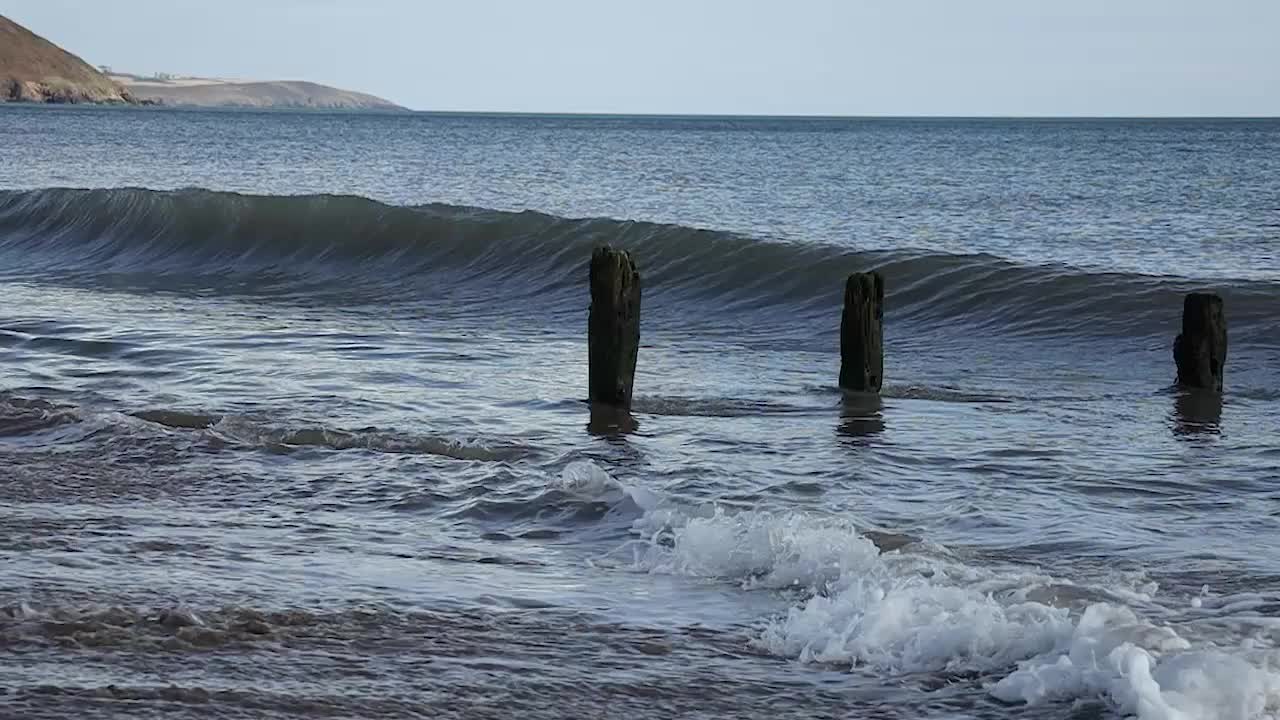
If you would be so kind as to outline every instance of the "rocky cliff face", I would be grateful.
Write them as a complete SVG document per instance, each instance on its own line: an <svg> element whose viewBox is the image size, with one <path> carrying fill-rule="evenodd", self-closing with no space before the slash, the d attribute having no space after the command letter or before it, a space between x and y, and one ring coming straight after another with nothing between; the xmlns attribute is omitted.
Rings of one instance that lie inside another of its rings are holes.
<svg viewBox="0 0 1280 720"><path fill-rule="evenodd" d="M40 82L7 78L7 88L0 87L0 102L65 103L69 104L82 103L133 104L139 102L128 91L120 88L105 90L56 80Z"/></svg>
<svg viewBox="0 0 1280 720"><path fill-rule="evenodd" d="M0 102L81 103L131 104L137 102L133 95L81 59L5 17L0 15Z"/></svg>

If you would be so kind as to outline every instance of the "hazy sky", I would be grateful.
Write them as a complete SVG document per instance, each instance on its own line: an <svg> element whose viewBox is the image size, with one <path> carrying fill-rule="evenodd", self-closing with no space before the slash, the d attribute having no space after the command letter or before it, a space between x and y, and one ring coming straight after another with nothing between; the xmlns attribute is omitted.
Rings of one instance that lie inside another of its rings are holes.
<svg viewBox="0 0 1280 720"><path fill-rule="evenodd" d="M1280 115L1280 0L403 0L0 0L0 11L94 63L141 73L162 72L266 79L306 79L383 96L416 109L561 112L889 115Z"/></svg>

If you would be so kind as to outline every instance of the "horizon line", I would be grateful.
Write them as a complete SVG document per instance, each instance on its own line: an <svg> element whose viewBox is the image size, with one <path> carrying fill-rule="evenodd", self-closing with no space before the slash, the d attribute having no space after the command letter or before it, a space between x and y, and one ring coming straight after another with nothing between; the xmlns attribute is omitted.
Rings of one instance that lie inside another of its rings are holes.
<svg viewBox="0 0 1280 720"><path fill-rule="evenodd" d="M695 119L803 119L824 120L857 119L924 120L928 119L949 120L1142 120L1280 120L1280 114L1217 115L1126 115L1054 114L971 114L819 114L699 113L564 111L461 110L424 110L405 108L409 113L429 115L559 117Z"/></svg>
<svg viewBox="0 0 1280 720"><path fill-rule="evenodd" d="M38 107L46 109L69 109L106 108L126 111L133 109L155 112L245 112L272 113L413 115L477 117L637 119L742 120L1030 120L1107 121L1143 120L1152 121L1253 121L1280 120L1280 114L1234 115L1165 115L1015 114L851 114L847 115L833 114L684 113L644 112L467 110L423 110L400 106L396 108L364 108L209 106L160 105L150 106L0 102L0 107Z"/></svg>

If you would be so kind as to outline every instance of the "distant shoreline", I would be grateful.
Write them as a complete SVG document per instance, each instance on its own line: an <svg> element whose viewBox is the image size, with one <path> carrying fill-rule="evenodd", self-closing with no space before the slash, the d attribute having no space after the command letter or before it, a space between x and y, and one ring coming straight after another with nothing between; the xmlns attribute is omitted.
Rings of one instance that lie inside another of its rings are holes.
<svg viewBox="0 0 1280 720"><path fill-rule="evenodd" d="M0 14L0 103L36 104L150 105L209 107L283 108L334 110L369 110L403 112L408 109L371 94L337 88L308 81L244 81L219 78L180 77L163 74L146 77L125 72L116 72L106 66L91 66L85 60Z"/></svg>
<svg viewBox="0 0 1280 720"><path fill-rule="evenodd" d="M167 106L365 110L404 112L407 108L370 94L347 90L308 81L284 80L246 80L204 77L159 75L150 77L113 71L108 77L133 96L143 101Z"/></svg>
<svg viewBox="0 0 1280 720"><path fill-rule="evenodd" d="M135 111L146 112L235 114L239 113L276 114L301 114L376 115L401 116L422 114L415 111L403 109L279 106L217 106L171 105L160 103L125 104L119 103L59 103L37 102L0 102L0 113L9 108L16 110L24 108L50 112L65 111L95 111L124 112Z"/></svg>

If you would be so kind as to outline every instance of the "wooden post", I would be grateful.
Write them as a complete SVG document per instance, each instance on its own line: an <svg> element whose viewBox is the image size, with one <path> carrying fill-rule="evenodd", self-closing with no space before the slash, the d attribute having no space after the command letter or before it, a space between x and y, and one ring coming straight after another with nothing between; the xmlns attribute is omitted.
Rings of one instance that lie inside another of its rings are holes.
<svg viewBox="0 0 1280 720"><path fill-rule="evenodd" d="M591 258L590 273L591 304L589 314L589 400L593 406L598 404L625 411L630 410L639 342L641 295L640 277L631 254L605 246L595 249Z"/></svg>
<svg viewBox="0 0 1280 720"><path fill-rule="evenodd" d="M882 387L883 375L883 319L884 287L883 278L878 272L850 274L846 284L840 336L841 358L839 384L842 389L859 392L878 393Z"/></svg>
<svg viewBox="0 0 1280 720"><path fill-rule="evenodd" d="M1212 293L1191 293L1185 296L1181 332L1175 339L1173 353L1177 369L1177 383L1183 387L1209 389L1221 393L1223 389L1223 377L1228 345L1227 326L1221 297Z"/></svg>

